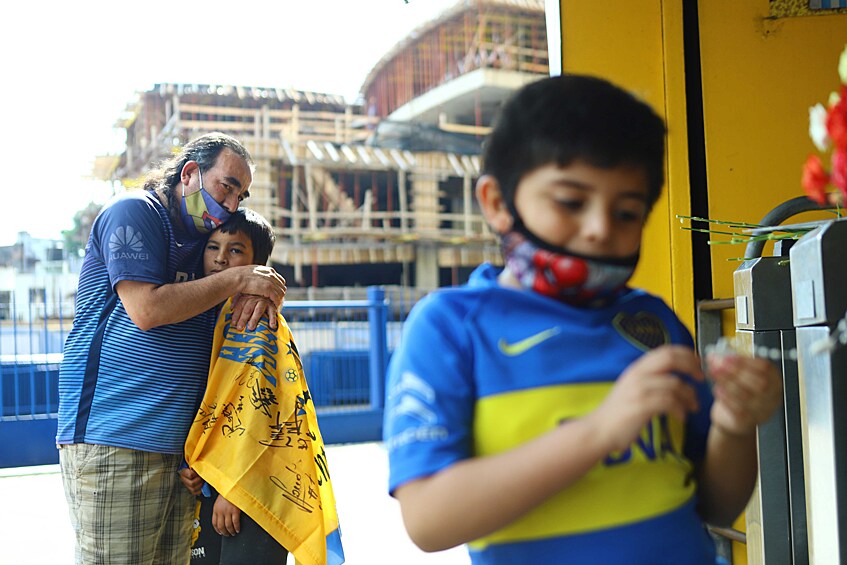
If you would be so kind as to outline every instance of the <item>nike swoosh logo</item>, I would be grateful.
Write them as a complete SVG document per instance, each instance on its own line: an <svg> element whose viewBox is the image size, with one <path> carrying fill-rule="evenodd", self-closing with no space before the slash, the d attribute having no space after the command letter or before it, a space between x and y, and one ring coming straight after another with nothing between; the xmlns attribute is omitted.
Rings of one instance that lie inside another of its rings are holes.
<svg viewBox="0 0 847 565"><path fill-rule="evenodd" d="M543 331L524 339L511 344L507 343L502 337L497 344L502 353L508 356L516 356L521 354L536 346L550 338L555 336L560 333L559 327L554 327Z"/></svg>

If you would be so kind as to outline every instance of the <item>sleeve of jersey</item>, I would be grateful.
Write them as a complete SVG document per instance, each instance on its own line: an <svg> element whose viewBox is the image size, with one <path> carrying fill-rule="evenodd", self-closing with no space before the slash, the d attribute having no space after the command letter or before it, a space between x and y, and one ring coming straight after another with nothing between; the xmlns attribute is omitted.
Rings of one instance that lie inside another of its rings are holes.
<svg viewBox="0 0 847 565"><path fill-rule="evenodd" d="M161 218L156 210L146 199L136 198L123 198L113 202L99 215L92 229L92 245L96 245L103 259L113 289L120 281L127 280L163 284L167 282L165 260L162 254L166 246L165 235Z"/></svg>
<svg viewBox="0 0 847 565"><path fill-rule="evenodd" d="M393 354L389 366L386 393L384 436L389 458L389 493L406 482L431 475L470 455L474 396L471 369L473 362L461 314L438 296L431 295L419 303L405 323L401 342Z"/></svg>

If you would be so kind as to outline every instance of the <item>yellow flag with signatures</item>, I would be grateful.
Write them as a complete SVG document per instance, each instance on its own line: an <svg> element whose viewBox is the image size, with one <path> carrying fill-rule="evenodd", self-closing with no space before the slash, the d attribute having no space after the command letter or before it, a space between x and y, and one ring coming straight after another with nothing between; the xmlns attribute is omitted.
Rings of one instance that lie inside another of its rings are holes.
<svg viewBox="0 0 847 565"><path fill-rule="evenodd" d="M298 565L338 565L344 562L336 507L325 449L299 355L289 327L282 316L278 314L278 329L271 330L264 319L254 331L239 331L231 325L231 304L228 300L221 311L216 326L207 389L186 441L185 454L187 463L220 494L247 514L294 556Z"/></svg>

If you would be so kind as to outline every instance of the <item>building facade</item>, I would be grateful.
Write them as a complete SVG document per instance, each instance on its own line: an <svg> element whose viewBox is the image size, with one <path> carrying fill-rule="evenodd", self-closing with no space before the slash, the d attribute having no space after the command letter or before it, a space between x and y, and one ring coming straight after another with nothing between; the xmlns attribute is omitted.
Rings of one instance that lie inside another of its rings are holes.
<svg viewBox="0 0 847 565"><path fill-rule="evenodd" d="M278 236L271 262L285 277L296 296L297 287L358 287L379 284L428 289L459 282L481 261L500 261L496 240L487 228L472 194L480 169L480 144L499 105L514 89L548 74L545 18L542 0L463 0L430 22L425 22L379 61L363 82L360 101L349 105L339 96L280 88L215 85L160 84L140 94L117 125L127 131L126 151L109 171L109 178L127 186L140 185L147 164L168 155L172 148L206 132L223 131L240 139L255 158L256 170L248 206L270 219Z"/></svg>

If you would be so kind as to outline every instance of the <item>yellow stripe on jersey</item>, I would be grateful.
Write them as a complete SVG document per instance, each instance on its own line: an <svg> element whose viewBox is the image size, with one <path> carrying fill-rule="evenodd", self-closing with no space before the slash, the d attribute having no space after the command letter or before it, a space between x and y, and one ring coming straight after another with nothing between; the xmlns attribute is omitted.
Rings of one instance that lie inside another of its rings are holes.
<svg viewBox="0 0 847 565"><path fill-rule="evenodd" d="M626 451L611 454L577 482L511 525L470 544L472 548L479 550L492 543L512 542L588 532L627 524L664 514L685 504L695 492L696 484L691 476L693 465L681 455L685 425L673 418L661 416L647 423L638 439ZM504 393L479 399L476 405L474 422L475 456L493 455L512 449L549 431L564 421L583 416L599 406L610 390L612 383L586 383L552 386Z"/></svg>

